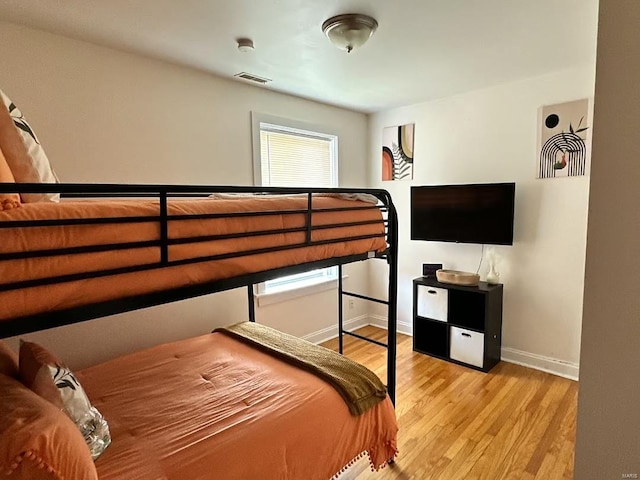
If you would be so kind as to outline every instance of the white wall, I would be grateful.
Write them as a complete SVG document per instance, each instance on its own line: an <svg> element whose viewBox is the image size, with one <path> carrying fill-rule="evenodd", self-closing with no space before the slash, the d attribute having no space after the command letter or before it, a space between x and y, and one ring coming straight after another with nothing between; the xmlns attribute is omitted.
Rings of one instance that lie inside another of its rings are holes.
<svg viewBox="0 0 640 480"><path fill-rule="evenodd" d="M594 129L591 185L587 242L580 382L576 449L575 478L581 480L636 478L640 476L640 300L640 189L640 117L638 113L640 102L640 1L600 0L595 106L596 120Z"/></svg>
<svg viewBox="0 0 640 480"><path fill-rule="evenodd" d="M251 147L251 110L330 127L339 132L340 181L343 186L363 186L366 182L366 153L367 119L364 115L212 76L205 73L10 24L0 22L0 56L4 65L0 71L0 86L22 110L33 125L62 182L79 182L222 184L250 185L253 181ZM64 358L73 369L149 345L206 332L215 327L246 319L246 289L238 290L116 316L27 336L64 353ZM329 291L282 304L270 305L257 311L258 320L302 336L335 325L337 306L335 291ZM356 265L348 269L355 289L366 290L366 265ZM358 303L350 315L361 314L364 307Z"/></svg>
<svg viewBox="0 0 640 480"><path fill-rule="evenodd" d="M421 275L422 262L443 263L446 268L475 272L480 264L481 245L410 241L410 186L416 185L499 182L516 181L515 239L513 247L493 247L500 258L498 269L504 284L503 357L575 377L579 360L588 188L588 177L536 180L536 151L538 110L541 106L593 96L594 87L594 65L585 66L439 100L381 112L372 116L370 123L369 173L371 187L387 188L391 193L399 211L400 235L399 319L401 329L411 329L412 301L411 279ZM383 127L415 122L414 181L381 182L381 140ZM373 274L371 278L380 278L374 293L381 294L384 277ZM487 263L483 263L481 274L486 274Z"/></svg>

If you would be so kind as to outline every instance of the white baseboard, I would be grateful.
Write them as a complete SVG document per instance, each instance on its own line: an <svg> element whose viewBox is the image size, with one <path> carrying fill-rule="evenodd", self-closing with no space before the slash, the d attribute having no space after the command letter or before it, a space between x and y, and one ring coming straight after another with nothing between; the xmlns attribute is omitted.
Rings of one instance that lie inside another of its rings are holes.
<svg viewBox="0 0 640 480"><path fill-rule="evenodd" d="M506 362L512 363L535 369L573 380L578 381L579 375L579 365L577 364L518 350L507 347L502 347L501 352L501 359Z"/></svg>
<svg viewBox="0 0 640 480"><path fill-rule="evenodd" d="M322 343L337 337L338 335L338 326L336 325L325 328L315 332L313 332L302 337L303 339L316 344ZM368 315L362 315L345 321L344 320L343 327L346 330L354 330L366 326L370 324Z"/></svg>
<svg viewBox="0 0 640 480"><path fill-rule="evenodd" d="M506 347L502 347L501 352L501 360L508 362L542 371L573 380L578 381L579 375L579 365L577 364L535 354ZM387 328L387 318L379 315L372 314L368 316L368 322L363 323L385 329ZM404 322L398 322L398 332L412 336L412 325Z"/></svg>
<svg viewBox="0 0 640 480"><path fill-rule="evenodd" d="M387 330L387 319L383 316L371 314L366 314L344 321L344 329L351 331L370 325ZM313 332L302 337L305 340L317 344L336 338L338 335L338 329L336 325ZM398 322L398 332L412 336L411 325L403 322Z"/></svg>
<svg viewBox="0 0 640 480"><path fill-rule="evenodd" d="M374 314L370 314L368 317L369 321L368 324L383 329L387 330L387 317L379 315ZM398 321L397 324L397 332L410 336L412 336L412 325L404 322Z"/></svg>

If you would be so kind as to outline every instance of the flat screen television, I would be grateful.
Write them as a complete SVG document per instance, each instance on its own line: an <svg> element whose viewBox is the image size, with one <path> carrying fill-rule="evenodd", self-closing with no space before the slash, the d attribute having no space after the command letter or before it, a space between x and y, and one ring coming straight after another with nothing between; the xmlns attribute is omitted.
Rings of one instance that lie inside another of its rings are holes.
<svg viewBox="0 0 640 480"><path fill-rule="evenodd" d="M411 188L411 240L418 240L503 245L513 245L515 183L493 183L491 184L443 185L433 186L417 186Z"/></svg>

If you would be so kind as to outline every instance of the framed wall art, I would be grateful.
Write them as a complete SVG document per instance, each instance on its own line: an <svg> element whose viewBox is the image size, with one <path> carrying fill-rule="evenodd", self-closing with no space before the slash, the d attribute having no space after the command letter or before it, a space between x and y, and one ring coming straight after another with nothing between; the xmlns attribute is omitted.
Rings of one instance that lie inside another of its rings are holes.
<svg viewBox="0 0 640 480"><path fill-rule="evenodd" d="M414 134L415 124L407 124L405 125L389 127L383 129L382 153L382 181L399 180L413 180L413 162Z"/></svg>
<svg viewBox="0 0 640 480"><path fill-rule="evenodd" d="M541 107L539 133L537 178L552 178L578 176L585 175L589 152L588 145L588 136L590 132L589 117L589 99L583 99L564 103Z"/></svg>

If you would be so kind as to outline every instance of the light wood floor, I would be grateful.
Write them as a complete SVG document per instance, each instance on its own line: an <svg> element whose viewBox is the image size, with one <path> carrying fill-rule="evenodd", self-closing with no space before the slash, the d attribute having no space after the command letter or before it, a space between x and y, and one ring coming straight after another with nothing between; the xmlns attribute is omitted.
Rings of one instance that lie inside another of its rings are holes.
<svg viewBox="0 0 640 480"><path fill-rule="evenodd" d="M444 480L475 479L551 480L572 479L577 401L577 382L523 367L502 362L487 374L412 352L412 338L398 334L396 411L399 424L399 454L395 464L387 467L377 474L370 471L366 462L360 460L343 478L363 480L412 479L440 479ZM345 355L367 366L385 380L386 349L345 336ZM386 331L366 326L357 332L382 341L386 340ZM323 344L337 351L337 339Z"/></svg>

